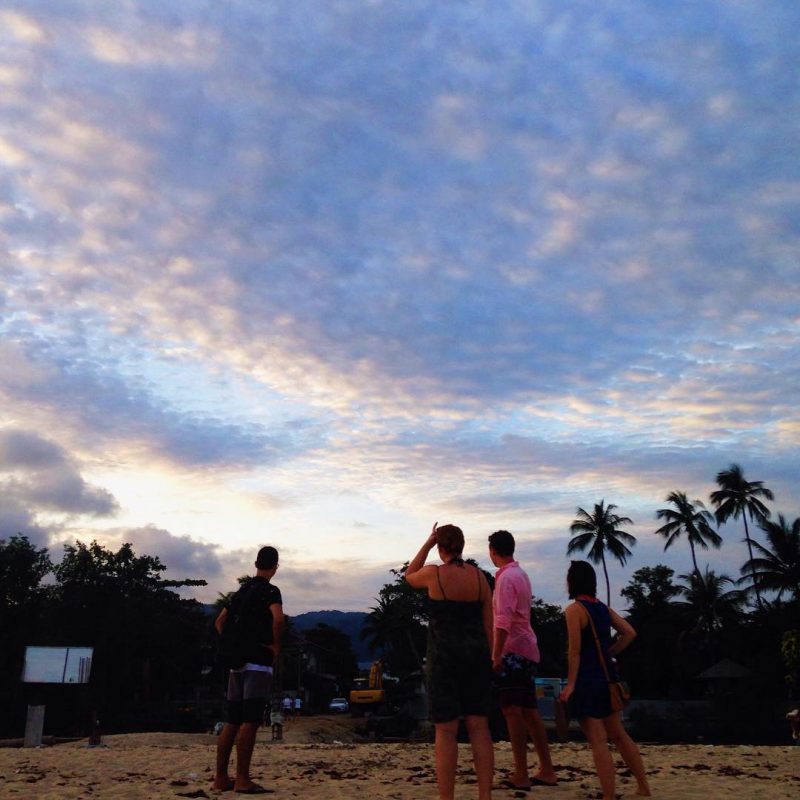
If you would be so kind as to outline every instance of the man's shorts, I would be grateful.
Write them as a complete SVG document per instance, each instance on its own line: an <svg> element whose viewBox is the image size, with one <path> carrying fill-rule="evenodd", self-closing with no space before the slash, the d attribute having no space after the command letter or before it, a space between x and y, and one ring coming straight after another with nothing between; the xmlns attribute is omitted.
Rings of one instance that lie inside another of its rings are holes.
<svg viewBox="0 0 800 800"><path fill-rule="evenodd" d="M230 671L226 696L226 722L238 725L244 723L261 723L268 698L271 692L273 676L271 672L252 670Z"/></svg>
<svg viewBox="0 0 800 800"><path fill-rule="evenodd" d="M508 653L503 656L501 670L495 674L495 685L498 691L498 697L501 708L512 706L537 709L537 703L535 679L538 669L538 663L514 653Z"/></svg>

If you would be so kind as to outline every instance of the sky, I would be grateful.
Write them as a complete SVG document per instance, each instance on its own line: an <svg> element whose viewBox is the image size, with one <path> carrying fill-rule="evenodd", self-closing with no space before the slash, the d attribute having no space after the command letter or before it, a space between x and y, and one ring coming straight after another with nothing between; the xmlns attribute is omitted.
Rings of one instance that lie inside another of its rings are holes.
<svg viewBox="0 0 800 800"><path fill-rule="evenodd" d="M609 567L615 594L639 567L665 562L681 574L691 566L685 541L664 553L655 513L673 489L707 502L717 472L735 463L775 492L773 511L797 518L800 372L800 45L800 7L794 0L608 1L391 2L382 0L189 2L8 0L0 8L0 539L20 532L59 560L65 543L91 540L160 557L172 578L205 578L209 586L191 593L205 602L234 587L265 543L281 550L278 583L289 615L317 609L368 610L392 569L413 557L435 521L462 526L469 555L487 567L486 536L500 527L513 531L537 596L563 605L569 528L578 508L614 502L638 540L628 563ZM700 561L735 577L746 556L740 521L723 526L723 549L700 554Z"/></svg>

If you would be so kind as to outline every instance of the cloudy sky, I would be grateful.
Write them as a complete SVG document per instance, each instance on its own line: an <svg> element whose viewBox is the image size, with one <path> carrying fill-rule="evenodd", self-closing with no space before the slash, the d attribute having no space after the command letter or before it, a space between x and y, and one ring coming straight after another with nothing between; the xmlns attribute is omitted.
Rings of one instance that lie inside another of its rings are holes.
<svg viewBox="0 0 800 800"><path fill-rule="evenodd" d="M776 493L773 509L797 517L800 369L800 45L800 6L793 0L644 1L392 2L379 0L190 2L7 0L0 11L0 538L21 532L59 558L63 543L79 539L161 556L173 577L207 578L206 601L250 570L257 546L272 542L282 551L279 578L288 614L321 608L368 609L391 568L412 557L434 520L462 525L469 554L485 563L486 534L502 526L514 532L537 594L562 604L566 545L576 508L605 500L633 519L638 543L627 567L612 566L612 581L621 587L638 567L662 562L686 572L688 547L663 552L654 513L671 489L706 500L716 473L734 461ZM730 524L722 550L700 559L734 575L745 556L739 524Z"/></svg>

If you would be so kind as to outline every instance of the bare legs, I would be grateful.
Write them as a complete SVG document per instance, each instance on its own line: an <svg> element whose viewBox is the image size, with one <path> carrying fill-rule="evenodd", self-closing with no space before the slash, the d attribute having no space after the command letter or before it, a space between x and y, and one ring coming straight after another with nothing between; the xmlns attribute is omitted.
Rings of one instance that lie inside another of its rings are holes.
<svg viewBox="0 0 800 800"><path fill-rule="evenodd" d="M455 775L457 762L457 740L458 720L444 723L435 723L435 753L436 771L440 800L454 800Z"/></svg>
<svg viewBox="0 0 800 800"><path fill-rule="evenodd" d="M243 722L239 728L239 733L236 742L237 761L236 770L235 790L249 789L253 784L249 774L251 760L254 748L257 732L259 725L257 722Z"/></svg>
<svg viewBox="0 0 800 800"><path fill-rule="evenodd" d="M481 716L465 716L465 723L470 741L472 750L474 766L478 783L479 800L490 800L494 771L494 751L493 744L489 730L487 717Z"/></svg>
<svg viewBox="0 0 800 800"><path fill-rule="evenodd" d="M458 720L435 724L435 751L436 771L440 800L454 800L455 777L458 755L457 733L458 729ZM474 765L478 783L478 800L490 800L494 766L493 746L486 717L476 716L466 716L465 722L472 749Z"/></svg>
<svg viewBox="0 0 800 800"><path fill-rule="evenodd" d="M245 722L238 726L230 723L225 723L219 737L217 745L216 771L213 785L214 789L225 791L230 789L243 790L251 788L253 784L249 774L251 760L259 723ZM228 774L229 762L234 743L236 743L237 759L235 781L232 782Z"/></svg>
<svg viewBox="0 0 800 800"><path fill-rule="evenodd" d="M580 720L581 728L591 747L594 763L603 794L603 800L614 800L615 778L614 760L608 747L609 739L615 744L623 760L637 782L637 794L641 796L651 796L642 759L634 742L623 728L617 712L602 720L588 717Z"/></svg>
<svg viewBox="0 0 800 800"><path fill-rule="evenodd" d="M588 717L580 719L580 726L590 745L597 775L599 779L604 800L614 800L615 772L613 758L608 747L606 730L602 720Z"/></svg>
<svg viewBox="0 0 800 800"><path fill-rule="evenodd" d="M519 706L507 706L502 708L507 725L514 761L514 772L510 782L520 787L530 786L527 762L527 747L528 735L533 740L539 762L539 769L535 777L540 781L554 785L557 781L550 753L547 733L538 710Z"/></svg>
<svg viewBox="0 0 800 800"><path fill-rule="evenodd" d="M637 795L651 797L651 792L649 787L643 762L637 746L625 730L621 722L619 713L615 713L603 721L609 738L614 743L624 762L637 782Z"/></svg>
<svg viewBox="0 0 800 800"><path fill-rule="evenodd" d="M216 768L215 777L213 788L222 791L226 791L231 788L232 784L231 780L228 774L228 767L231 754L238 730L238 726L230 723L225 723L219 735L217 745Z"/></svg>

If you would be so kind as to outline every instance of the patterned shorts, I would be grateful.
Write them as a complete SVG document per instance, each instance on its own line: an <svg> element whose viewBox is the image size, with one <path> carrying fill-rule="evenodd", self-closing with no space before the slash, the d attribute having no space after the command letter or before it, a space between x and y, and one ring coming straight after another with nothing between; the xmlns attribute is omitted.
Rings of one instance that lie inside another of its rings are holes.
<svg viewBox="0 0 800 800"><path fill-rule="evenodd" d="M495 674L495 686L498 691L498 697L501 708L511 706L520 706L524 708L537 708L536 686L535 680L539 664L515 653L508 653L503 656L501 670Z"/></svg>

